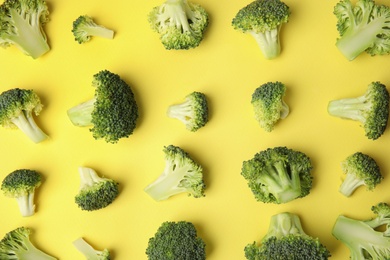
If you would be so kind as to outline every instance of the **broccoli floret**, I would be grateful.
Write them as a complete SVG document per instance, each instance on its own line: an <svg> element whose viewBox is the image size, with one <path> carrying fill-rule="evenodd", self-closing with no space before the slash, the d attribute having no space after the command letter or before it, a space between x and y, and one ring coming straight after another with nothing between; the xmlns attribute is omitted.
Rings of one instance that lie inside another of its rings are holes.
<svg viewBox="0 0 390 260"><path fill-rule="evenodd" d="M157 201L165 200L174 195L181 193L188 193L188 195L197 198L204 197L205 185L203 179L203 168L189 156L189 154L179 147L172 145L164 147L163 151L165 156L165 168L161 175L154 181L147 186L144 190L150 196Z"/></svg>
<svg viewBox="0 0 390 260"><path fill-rule="evenodd" d="M290 14L289 7L283 2L279 0L256 0L239 10L235 17L232 20L232 25L234 29L252 35L258 44L263 54L266 59L273 59L280 55L281 51L280 40L280 31L283 24L288 22Z"/></svg>
<svg viewBox="0 0 390 260"><path fill-rule="evenodd" d="M34 197L35 193L35 189L41 185L42 181L42 177L37 171L28 169L19 169L14 171L9 174L4 178L2 183L1 188L5 196L16 199L22 216L26 217L34 215L35 211Z"/></svg>
<svg viewBox="0 0 390 260"><path fill-rule="evenodd" d="M41 56L50 50L45 32L44 32L43 27L49 20L49 12L45 0L5 0L0 7L0 46L5 48L13 45L20 49L24 53L35 59Z"/></svg>
<svg viewBox="0 0 390 260"><path fill-rule="evenodd" d="M58 259L45 253L34 246L30 240L30 234L32 233L31 229L23 227L19 227L7 233L4 237L0 242L0 259L5 260L13 260L17 259L30 260L55 260Z"/></svg>
<svg viewBox="0 0 390 260"><path fill-rule="evenodd" d="M111 179L98 176L95 170L87 167L79 167L80 183L79 193L75 197L75 201L78 206L83 210L90 211L98 210L106 207L112 203L116 199L119 194L119 184L115 181Z"/></svg>
<svg viewBox="0 0 390 260"><path fill-rule="evenodd" d="M382 55L390 53L390 29L388 25L390 22L390 9L388 6L376 4L373 0L358 0L354 6L352 4L349 0L342 0L334 6L334 13L337 19L337 29L340 35L336 42L336 46L345 57L349 60L353 60L364 51L373 56L376 55Z"/></svg>
<svg viewBox="0 0 390 260"><path fill-rule="evenodd" d="M103 70L93 76L92 84L95 88L95 94L93 98L72 108L67 111L69 118L74 125L79 126L92 126L90 129L95 139L99 139L104 138L107 143L117 143L120 138L129 137L133 132L136 126L136 122L138 118L138 107L134 95L130 86L117 75L106 70Z"/></svg>
<svg viewBox="0 0 390 260"><path fill-rule="evenodd" d="M169 106L167 112L168 117L177 119L181 121L185 125L187 129L193 132L197 131L201 127L205 126L208 121L208 105L206 97L203 93L195 91L187 95L182 103Z"/></svg>
<svg viewBox="0 0 390 260"><path fill-rule="evenodd" d="M262 238L261 245L259 245L255 242L247 245L244 249L245 255L248 260L284 260L289 259L312 260L323 260L328 259L331 255L328 249L322 244L318 238L314 238L305 233L301 225L300 219L297 215L286 212L284 213L280 213L272 216L267 234Z"/></svg>
<svg viewBox="0 0 390 260"><path fill-rule="evenodd" d="M369 139L375 140L381 136L386 129L389 115L389 93L385 86L379 82L372 82L368 87L365 93L358 97L346 98L330 101L328 105L328 113L332 116L358 121L361 123L365 131L365 136Z"/></svg>
<svg viewBox="0 0 390 260"><path fill-rule="evenodd" d="M146 250L146 254L149 260L206 260L205 242L201 238L197 236L197 231L195 227L191 222L183 221L173 222L167 221L162 223L153 237L149 239L148 245Z"/></svg>
<svg viewBox="0 0 390 260"><path fill-rule="evenodd" d="M77 249L79 251L85 256L87 260L110 260L110 253L108 249L103 249L105 250L101 251L95 249L82 238L77 238L73 243L73 244Z"/></svg>
<svg viewBox="0 0 390 260"><path fill-rule="evenodd" d="M364 154L360 152L357 152L347 157L341 164L341 167L346 176L341 185L339 191L347 197L351 196L356 189L361 186L366 186L367 190L372 190L380 183L383 178L379 167L374 159L368 155Z"/></svg>
<svg viewBox="0 0 390 260"><path fill-rule="evenodd" d="M114 31L110 29L104 27L94 22L93 18L87 15L80 15L73 23L72 32L74 36L76 41L80 44L85 43L91 40L93 36L96 36L108 39L113 39L114 37Z"/></svg>
<svg viewBox="0 0 390 260"><path fill-rule="evenodd" d="M248 182L248 186L252 191L256 200L266 203L277 203L275 204L285 203L295 199L304 197L309 194L312 187L312 174L311 176L312 165L309 157L301 152L283 147L274 147L256 153L252 159L243 162L241 174Z"/></svg>
<svg viewBox="0 0 390 260"><path fill-rule="evenodd" d="M357 220L341 215L336 220L332 233L334 237L346 245L350 251L350 260L373 259L390 259L390 206L383 202L381 202L371 208L372 212L376 215L374 218L367 220ZM379 230L376 228L383 226L386 230Z"/></svg>
<svg viewBox="0 0 390 260"><path fill-rule="evenodd" d="M154 7L148 15L148 20L153 30L159 33L162 44L168 50L175 49L177 50L194 48L198 46L204 37L204 34L209 22L208 18L208 14L204 8L198 4L192 3L185 0L166 0L162 5Z"/></svg>
<svg viewBox="0 0 390 260"><path fill-rule="evenodd" d="M255 118L259 123L262 128L268 132L270 132L274 129L275 125L279 120L287 117L289 113L289 108L283 99L285 95L286 89L285 85L280 82L267 82L256 89L252 95L251 103L253 107L255 115Z"/></svg>
<svg viewBox="0 0 390 260"><path fill-rule="evenodd" d="M38 95L32 90L15 88L2 92L0 95L0 125L4 127L13 129L18 128L34 142L37 143L41 142L47 138L48 136L39 128L34 119L33 115L34 113L37 117L41 111L43 106Z"/></svg>

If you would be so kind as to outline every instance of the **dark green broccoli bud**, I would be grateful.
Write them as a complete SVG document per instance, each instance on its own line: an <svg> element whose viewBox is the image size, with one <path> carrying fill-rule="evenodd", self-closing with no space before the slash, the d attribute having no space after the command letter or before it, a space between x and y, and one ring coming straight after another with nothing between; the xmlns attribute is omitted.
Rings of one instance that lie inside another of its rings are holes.
<svg viewBox="0 0 390 260"><path fill-rule="evenodd" d="M82 238L77 238L73 243L73 244L77 249L80 252L89 260L109 260L111 259L109 250L107 249L102 250L104 251L100 251L95 249Z"/></svg>
<svg viewBox="0 0 390 260"><path fill-rule="evenodd" d="M371 208L372 212L377 216L373 218L365 220L358 220L346 217L342 215L339 216L336 221L332 232L333 236L347 246L350 251L350 260L373 259L390 259L390 206L383 202L381 202ZM386 230L378 230L378 227L384 227Z"/></svg>
<svg viewBox="0 0 390 260"><path fill-rule="evenodd" d="M42 182L42 178L40 174L35 170L23 169L19 169L12 172L5 177L2 182L1 189L6 197L12 198L16 199L22 216L26 217L34 215L35 211L34 197L35 193L35 189L39 187Z"/></svg>
<svg viewBox="0 0 390 260"><path fill-rule="evenodd" d="M373 0L358 0L353 6L350 0L342 0L334 6L334 14L337 19L337 29L340 35L336 42L336 46L345 57L349 60L353 60L362 53L366 52L371 55L382 55L390 53L390 29L388 25L390 22L390 9L388 6L376 4Z"/></svg>
<svg viewBox="0 0 390 260"><path fill-rule="evenodd" d="M286 212L272 216L267 234L263 238L260 246L255 242L247 245L244 249L246 259L251 260L285 260L289 259L312 260L326 260L331 256L329 250L322 244L318 238L314 238L304 232L300 219L297 215Z"/></svg>
<svg viewBox="0 0 390 260"><path fill-rule="evenodd" d="M104 138L107 143L117 143L120 138L130 137L136 127L136 123L138 118L138 107L134 95L130 86L117 75L106 70L103 70L93 76L92 86L96 88L94 98L78 105L68 110L67 113L72 123L77 126L93 126L90 129L95 139L99 139Z"/></svg>
<svg viewBox="0 0 390 260"><path fill-rule="evenodd" d="M309 157L301 152L283 147L274 147L256 153L252 159L243 162L241 174L247 181L248 185L257 201L268 203L277 203L275 204L285 203L295 199L304 197L308 195L312 187L312 174L311 176L312 165Z"/></svg>
<svg viewBox="0 0 390 260"><path fill-rule="evenodd" d="M162 5L154 7L148 16L148 20L153 30L159 33L161 41L165 49L169 50L173 49L178 50L184 49L184 50L197 47L203 39L205 31L208 25L208 15L205 9L199 5L189 2L186 0L166 0Z"/></svg>
<svg viewBox="0 0 390 260"><path fill-rule="evenodd" d="M34 119L33 115L34 113L37 117L41 111L43 106L38 95L32 90L15 88L2 92L0 95L0 125L6 128L19 129L28 137L35 143L41 142L47 138L47 135L39 128Z"/></svg>
<svg viewBox="0 0 390 260"><path fill-rule="evenodd" d="M185 125L187 129L193 132L197 131L201 127L205 126L208 121L208 105L207 100L205 94L198 92L192 92L186 96L184 101L179 104L175 104L168 107L167 114L168 117L177 119L181 121Z"/></svg>
<svg viewBox="0 0 390 260"><path fill-rule="evenodd" d="M259 123L262 128L268 132L270 132L274 129L275 125L279 120L287 117L289 113L289 108L283 99L285 95L286 89L285 85L280 82L267 82L256 89L252 95L251 103L254 109L255 118Z"/></svg>
<svg viewBox="0 0 390 260"><path fill-rule="evenodd" d="M20 227L7 233L4 237L0 242L0 259L5 260L13 260L17 259L30 260L56 260L56 258L47 254L35 247L30 240L30 235L32 232L30 228Z"/></svg>
<svg viewBox="0 0 390 260"><path fill-rule="evenodd" d="M372 82L368 87L365 93L358 97L346 98L330 101L328 105L328 112L331 116L358 121L361 123L365 131L366 137L370 139L375 140L381 136L386 129L389 115L389 94L386 86L378 82Z"/></svg>
<svg viewBox="0 0 390 260"><path fill-rule="evenodd" d="M146 254L149 260L206 260L205 242L201 238L197 236L197 231L194 225L190 222L185 221L171 222L167 221L162 223L153 237L149 239L148 245L146 250Z"/></svg>
<svg viewBox="0 0 390 260"><path fill-rule="evenodd" d="M15 46L27 55L35 59L41 56L50 50L45 32L44 32L43 27L49 20L49 12L45 0L5 0L0 7L0 46L4 47Z"/></svg>
<svg viewBox="0 0 390 260"><path fill-rule="evenodd" d="M111 179L100 177L97 174L93 169L85 167L79 167L80 181L80 186L78 194L75 197L75 201L78 206L83 210L90 211L98 210L106 207L112 203L116 199L119 194L119 184L115 181Z"/></svg>
<svg viewBox="0 0 390 260"><path fill-rule="evenodd" d="M170 145L164 148L165 162L166 164L163 172L158 178L147 186L144 190L147 194L157 201L165 200L174 195L181 193L187 193L195 198L205 197L204 196L205 185L203 179L203 168L188 155L184 150L176 146Z"/></svg>
<svg viewBox="0 0 390 260"><path fill-rule="evenodd" d="M80 15L73 23L72 32L74 36L76 41L80 44L85 43L91 40L93 36L96 36L108 39L113 39L114 37L114 31L105 27L94 22L93 18L87 15Z"/></svg>
<svg viewBox="0 0 390 260"><path fill-rule="evenodd" d="M283 2L279 0L256 0L239 10L235 17L233 18L232 23L233 28L244 33L247 33L254 37L266 59L273 59L280 55L281 51L280 42L280 31L283 24L288 22L290 14L289 7Z"/></svg>

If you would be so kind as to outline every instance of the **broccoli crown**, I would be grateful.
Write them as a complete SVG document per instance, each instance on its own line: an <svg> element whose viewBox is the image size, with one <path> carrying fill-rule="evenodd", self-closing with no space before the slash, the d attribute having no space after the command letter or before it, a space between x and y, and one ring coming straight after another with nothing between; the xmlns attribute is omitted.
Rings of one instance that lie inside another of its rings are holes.
<svg viewBox="0 0 390 260"><path fill-rule="evenodd" d="M108 249L105 249L101 251L95 249L82 238L77 238L73 243L74 246L89 260L109 260L111 259L111 255Z"/></svg>
<svg viewBox="0 0 390 260"><path fill-rule="evenodd" d="M205 197L204 196L205 185L203 179L203 168L189 156L189 154L179 147L172 145L164 147L163 151L165 156L165 162L166 164L163 173L154 181L147 186L144 190L149 195L156 201L165 200L174 195L181 193L187 193L195 198Z"/></svg>
<svg viewBox="0 0 390 260"><path fill-rule="evenodd" d="M208 121L208 105L206 96L203 93L195 91L187 95L182 103L169 106L167 112L168 117L175 118L183 122L187 129L193 132L197 131L201 127L205 126Z"/></svg>
<svg viewBox="0 0 390 260"><path fill-rule="evenodd" d="M333 116L358 121L361 123L365 131L366 137L370 139L375 140L381 136L386 129L389 115L389 93L385 85L379 82L373 82L368 85L366 92L362 96L351 98L346 98L330 101L328 105L328 113Z"/></svg>
<svg viewBox="0 0 390 260"><path fill-rule="evenodd" d="M301 225L300 219L297 215L286 212L284 213L280 213L271 217L271 220L267 234L264 236L260 246L255 242L247 245L244 249L245 255L248 260L280 260L291 259L314 260L323 260L327 259L331 256L329 250L320 242L318 238L313 238L305 233Z"/></svg>
<svg viewBox="0 0 390 260"><path fill-rule="evenodd" d="M350 251L350 260L371 259L390 259L390 207L387 203L381 202L376 205L372 206L371 210L376 215L374 218L366 220L357 220L340 215L336 220L332 233L334 237L346 245ZM385 230L378 230L377 227L385 226Z"/></svg>
<svg viewBox="0 0 390 260"><path fill-rule="evenodd" d="M159 33L162 44L168 50L174 49L178 50L183 49L188 49L197 47L203 39L205 31L208 25L208 14L202 6L189 2L186 0L166 0L162 5L154 7L148 15L148 20L153 30Z"/></svg>
<svg viewBox="0 0 390 260"><path fill-rule="evenodd" d="M93 18L87 15L80 15L73 23L72 32L74 36L76 41L80 44L87 42L91 40L93 36L96 36L109 39L113 39L114 35L114 31L110 29L108 29L94 22Z"/></svg>
<svg viewBox="0 0 390 260"><path fill-rule="evenodd" d="M290 149L286 147L274 147L256 153L252 159L243 162L241 174L247 181L248 185L257 201L261 201L265 203L285 203L295 199L304 197L309 194L312 186L312 174L311 176L312 165L309 157L301 152Z"/></svg>
<svg viewBox="0 0 390 260"><path fill-rule="evenodd" d="M93 169L85 167L79 167L80 180L81 179L79 191L75 197L75 201L78 206L83 210L90 211L98 210L106 207L112 203L116 199L119 194L119 184L115 181L111 179L100 177L97 174Z"/></svg>
<svg viewBox="0 0 390 260"><path fill-rule="evenodd" d="M349 0L342 0L334 6L334 14L337 19L337 29L340 35L336 42L337 47L348 60L353 60L360 54L365 51L371 55L382 55L390 53L390 28L387 26L390 21L390 9L388 6L375 4L374 0L358 0L354 6L352 4Z"/></svg>
<svg viewBox="0 0 390 260"><path fill-rule="evenodd" d="M50 50L43 27L49 20L48 16L49 12L45 0L5 0L0 7L0 46L7 47L14 44L17 47L27 55L28 55L35 59L39 57Z"/></svg>
<svg viewBox="0 0 390 260"><path fill-rule="evenodd" d="M255 118L259 123L262 128L268 132L270 132L274 129L275 125L279 120L287 117L289 113L289 109L288 105L284 102L283 97L285 96L286 88L284 84L280 82L268 82L255 89L252 95L251 103L253 107L255 115Z"/></svg>
<svg viewBox="0 0 390 260"><path fill-rule="evenodd" d="M197 231L194 225L190 222L185 221L171 222L167 221L162 223L153 237L149 239L148 245L146 250L146 254L149 260L202 260L206 259L205 243L201 238L197 236Z"/></svg>

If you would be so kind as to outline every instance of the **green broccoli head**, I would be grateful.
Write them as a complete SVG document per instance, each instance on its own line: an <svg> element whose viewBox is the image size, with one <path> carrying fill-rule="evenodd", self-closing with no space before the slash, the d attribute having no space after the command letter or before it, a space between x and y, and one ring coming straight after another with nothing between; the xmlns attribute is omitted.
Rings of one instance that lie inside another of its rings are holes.
<svg viewBox="0 0 390 260"><path fill-rule="evenodd" d="M170 50L174 49L177 50L188 49L197 47L203 39L205 31L208 25L208 14L204 8L197 4L192 3L185 0L166 0L162 5L154 7L148 16L148 20L153 30L159 33L161 41L166 50Z"/></svg>
<svg viewBox="0 0 390 260"><path fill-rule="evenodd" d="M129 137L133 132L136 127L136 123L138 118L138 107L134 95L130 86L117 75L104 69L93 76L92 86L95 87L95 97L68 110L67 113L72 123L77 126L92 126L90 129L95 139L100 139L104 138L107 143L117 143L119 139Z"/></svg>
<svg viewBox="0 0 390 260"><path fill-rule="evenodd" d="M248 185L257 201L268 203L277 203L275 204L285 203L295 199L304 197L308 195L312 187L312 174L311 176L312 165L309 157L304 153L290 149L286 147L274 147L259 152L251 159L243 162L241 174L247 181Z"/></svg>
<svg viewBox="0 0 390 260"><path fill-rule="evenodd" d="M43 27L49 20L49 12L45 0L5 0L0 7L0 46L5 47L13 45L20 49L25 54L35 59L41 56L50 50Z"/></svg>
<svg viewBox="0 0 390 260"><path fill-rule="evenodd" d="M179 147L173 145L165 146L163 151L165 156L165 167L163 173L154 181L147 186L144 190L147 194L157 201L165 200L174 195L181 193L187 193L195 198L199 198L204 196L205 185L203 179L203 168L189 156L189 154Z"/></svg>
<svg viewBox="0 0 390 260"><path fill-rule="evenodd" d="M198 131L201 127L205 126L208 121L208 105L206 95L200 92L195 91L187 95L182 103L169 106L167 112L168 117L177 119L181 121L185 125L187 129L193 132Z"/></svg>
<svg viewBox="0 0 390 260"><path fill-rule="evenodd" d="M328 105L328 113L332 116L358 121L362 124L367 138L374 140L378 139L383 134L386 129L389 115L389 93L385 85L379 82L373 82L368 85L366 92L362 95L358 97L338 99L340 100L331 100Z"/></svg>
<svg viewBox="0 0 390 260"><path fill-rule="evenodd" d="M146 253L148 260L178 260L176 259L185 260L206 260L205 242L201 238L197 236L197 231L195 227L191 222L184 221L172 222L168 221L162 223L153 237L149 239L148 245L146 251Z"/></svg>
<svg viewBox="0 0 390 260"><path fill-rule="evenodd" d="M286 91L286 87L283 83L279 82L268 82L255 89L252 95L251 103L254 110L255 118L259 123L262 128L268 132L270 132L274 129L275 125L279 120L287 117L289 113L289 108L287 104L283 100Z"/></svg>
<svg viewBox="0 0 390 260"><path fill-rule="evenodd" d="M286 212L272 216L267 234L263 238L260 246L255 242L247 245L244 249L246 259L251 260L277 260L294 259L317 260L323 260L327 259L331 256L329 250L320 242L318 238L314 238L306 234L302 228L300 219L297 215Z"/></svg>
<svg viewBox="0 0 390 260"><path fill-rule="evenodd" d="M12 198L16 199L22 216L26 217L34 215L35 211L34 197L35 193L35 189L41 185L42 181L42 177L37 171L28 169L19 169L12 172L5 177L2 182L1 189L6 197Z"/></svg>
<svg viewBox="0 0 390 260"><path fill-rule="evenodd" d="M280 55L281 51L280 42L280 31L283 24L288 22L290 14L289 7L283 2L279 0L256 0L239 10L235 17L232 20L232 25L234 29L252 35L258 44L263 54L266 59L273 59Z"/></svg>
<svg viewBox="0 0 390 260"><path fill-rule="evenodd" d="M85 43L91 40L93 36L96 36L108 39L113 39L114 37L114 31L110 29L104 27L94 22L93 18L87 15L80 15L73 23L72 32L74 36L76 41L80 44Z"/></svg>
<svg viewBox="0 0 390 260"><path fill-rule="evenodd" d="M95 249L82 238L80 237L73 242L73 244L79 252L80 252L89 260L109 260L111 259L111 255L108 249L105 249L101 251Z"/></svg>

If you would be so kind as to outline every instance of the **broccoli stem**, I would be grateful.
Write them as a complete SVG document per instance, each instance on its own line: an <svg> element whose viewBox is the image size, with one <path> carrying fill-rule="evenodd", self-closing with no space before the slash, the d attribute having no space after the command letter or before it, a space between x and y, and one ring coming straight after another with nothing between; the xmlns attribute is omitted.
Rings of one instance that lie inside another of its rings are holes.
<svg viewBox="0 0 390 260"><path fill-rule="evenodd" d="M92 186L97 183L103 180L103 179L98 176L96 172L92 169L87 167L79 167L79 173L81 182L80 183L80 189L90 186Z"/></svg>
<svg viewBox="0 0 390 260"><path fill-rule="evenodd" d="M73 244L76 248L79 251L88 259L93 259L97 258L96 250L90 245L82 238L81 237L79 238L73 242Z"/></svg>
<svg viewBox="0 0 390 260"><path fill-rule="evenodd" d="M114 35L114 31L104 27L100 26L96 26L94 27L89 27L85 30L91 35L100 37L108 39L113 39Z"/></svg>
<svg viewBox="0 0 390 260"><path fill-rule="evenodd" d="M284 102L286 101L282 100L282 105L280 113L280 119L282 119L286 118L289 114L289 106Z"/></svg>
<svg viewBox="0 0 390 260"><path fill-rule="evenodd" d="M69 109L67 112L69 118L74 125L79 126L88 126L92 125L92 113L94 109L96 98L92 98L94 99L89 100Z"/></svg>
<svg viewBox="0 0 390 260"><path fill-rule="evenodd" d="M24 217L28 217L34 215L35 211L34 198L34 192L31 192L27 194L16 198L21 214Z"/></svg>
<svg viewBox="0 0 390 260"><path fill-rule="evenodd" d="M270 223L268 231L266 235L263 239L263 241L266 240L271 237L276 237L278 238L287 236L291 234L298 234L303 236L307 236L307 235L304 231L301 225L300 219L297 215L287 212L283 212L285 213L280 213L272 216L270 220Z"/></svg>
<svg viewBox="0 0 390 260"><path fill-rule="evenodd" d="M58 259L54 257L49 255L35 247L27 238L22 240L18 246L19 248L23 248L23 250L20 250L17 254L17 258L14 259L33 260L56 260Z"/></svg>
<svg viewBox="0 0 390 260"><path fill-rule="evenodd" d="M279 32L281 27L279 25L277 28L269 31L265 31L264 33L260 32L250 32L250 33L254 38L259 46L263 54L266 59L272 59L278 56L281 50L279 38Z"/></svg>
<svg viewBox="0 0 390 260"><path fill-rule="evenodd" d="M189 20L193 19L193 17L192 12L187 12L190 11L183 2L183 0L167 0L165 4L160 7L165 9L161 18L160 19L160 23L165 23L166 20L170 19L170 21L171 25L175 25L178 28L182 28L183 32L187 32L190 30L189 21ZM189 15L192 17L187 17L187 15Z"/></svg>
<svg viewBox="0 0 390 260"><path fill-rule="evenodd" d="M34 119L31 111L22 111L19 115L11 120L13 124L14 124L25 134L30 138L33 142L38 143L46 139L47 135L39 128Z"/></svg>
<svg viewBox="0 0 390 260"><path fill-rule="evenodd" d="M338 117L359 121L362 123L364 123L366 119L362 111L369 111L370 109L371 104L366 102L366 100L367 100L365 96L360 96L362 97L350 98L345 98L343 99L330 101L328 105L328 110L329 114Z"/></svg>
<svg viewBox="0 0 390 260"><path fill-rule="evenodd" d="M354 191L357 187L364 185L364 181L362 180L357 179L353 174L347 173L346 176L339 189L340 192L347 197L349 197Z"/></svg>
<svg viewBox="0 0 390 260"><path fill-rule="evenodd" d="M167 114L169 117L178 119L179 120L184 123L186 123L191 119L191 115L193 108L192 110L191 105L189 101L184 101L183 103L179 104L172 105L168 107Z"/></svg>

